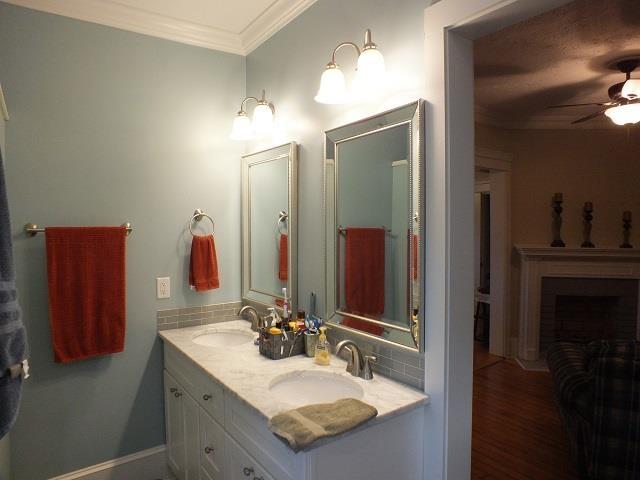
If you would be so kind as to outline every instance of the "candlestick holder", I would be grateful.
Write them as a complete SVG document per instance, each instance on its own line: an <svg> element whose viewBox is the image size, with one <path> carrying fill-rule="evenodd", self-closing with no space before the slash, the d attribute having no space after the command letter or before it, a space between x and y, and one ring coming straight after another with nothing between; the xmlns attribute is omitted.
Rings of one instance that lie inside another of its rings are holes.
<svg viewBox="0 0 640 480"><path fill-rule="evenodd" d="M584 240L580 247L585 248L595 248L595 246L591 240L591 235L593 215L593 204L590 202L585 202L583 209L583 232Z"/></svg>
<svg viewBox="0 0 640 480"><path fill-rule="evenodd" d="M555 194L552 200L553 212L552 230L553 236L553 240L550 247L565 247L565 244L561 238L562 216L561 216L563 209L562 205L563 201L562 198L562 194Z"/></svg>
<svg viewBox="0 0 640 480"><path fill-rule="evenodd" d="M623 219L622 223L623 225L623 242L620 246L620 248L634 248L630 243L631 223L631 217L630 213L626 212L623 215Z"/></svg>

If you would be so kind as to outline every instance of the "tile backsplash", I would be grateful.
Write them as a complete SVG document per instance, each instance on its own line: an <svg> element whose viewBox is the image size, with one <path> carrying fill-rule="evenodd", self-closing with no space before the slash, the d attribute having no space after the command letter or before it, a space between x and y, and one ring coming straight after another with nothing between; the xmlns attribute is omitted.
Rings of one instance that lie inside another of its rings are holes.
<svg viewBox="0 0 640 480"><path fill-rule="evenodd" d="M372 355L376 356L377 360L372 366L374 372L421 390L424 390L424 372L425 368L424 355L419 353L406 350L398 347L364 339L360 337L349 334L344 330L336 328L330 328L328 332L329 340L333 347L335 353L335 345L342 340L349 338L355 341L361 349L363 355Z"/></svg>
<svg viewBox="0 0 640 480"><path fill-rule="evenodd" d="M239 319L238 313L242 305L240 301L230 302L191 307L160 310L157 311L157 327L158 331L172 329L211 324Z"/></svg>

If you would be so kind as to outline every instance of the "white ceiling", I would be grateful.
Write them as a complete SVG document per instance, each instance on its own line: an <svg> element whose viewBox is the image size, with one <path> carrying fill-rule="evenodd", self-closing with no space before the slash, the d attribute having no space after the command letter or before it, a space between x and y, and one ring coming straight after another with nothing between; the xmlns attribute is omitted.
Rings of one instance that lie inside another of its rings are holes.
<svg viewBox="0 0 640 480"><path fill-rule="evenodd" d="M549 105L570 103L603 102L608 101L607 90L609 86L624 80L624 75L609 68L612 62L620 57L640 56L640 0L577 0L566 5L484 37L475 42L475 94L478 120L514 128L545 128L568 127L571 121L596 111L598 107L579 107L563 109L545 109ZM579 125L588 128L598 128L612 124L606 119L600 118ZM633 76L640 79L640 68Z"/></svg>
<svg viewBox="0 0 640 480"><path fill-rule="evenodd" d="M111 0L2 0L8 3L91 22L217 50L244 55L248 54L316 1L311 0Z"/></svg>

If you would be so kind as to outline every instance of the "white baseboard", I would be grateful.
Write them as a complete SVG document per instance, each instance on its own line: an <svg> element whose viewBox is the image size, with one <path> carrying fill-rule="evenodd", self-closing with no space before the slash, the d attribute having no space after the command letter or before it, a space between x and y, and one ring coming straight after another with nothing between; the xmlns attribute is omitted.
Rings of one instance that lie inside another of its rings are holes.
<svg viewBox="0 0 640 480"><path fill-rule="evenodd" d="M116 459L108 461L72 472L51 478L50 480L129 480L133 479L140 480L165 480L173 478L168 469L166 461L165 450L165 445L152 448Z"/></svg>

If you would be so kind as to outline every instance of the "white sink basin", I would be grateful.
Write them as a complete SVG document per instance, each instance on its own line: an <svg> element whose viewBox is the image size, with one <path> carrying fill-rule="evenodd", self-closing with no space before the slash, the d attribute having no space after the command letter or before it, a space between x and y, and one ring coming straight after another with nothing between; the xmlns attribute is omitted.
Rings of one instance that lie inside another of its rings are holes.
<svg viewBox="0 0 640 480"><path fill-rule="evenodd" d="M192 339L193 343L200 345L214 347L222 346L231 347L253 342L255 335L249 332L237 330L221 330L211 329L196 334Z"/></svg>
<svg viewBox="0 0 640 480"><path fill-rule="evenodd" d="M277 398L287 403L299 406L320 403L329 403L344 398L362 398L364 393L362 387L349 378L329 372L311 371L296 371L276 377L269 385L269 391Z"/></svg>

